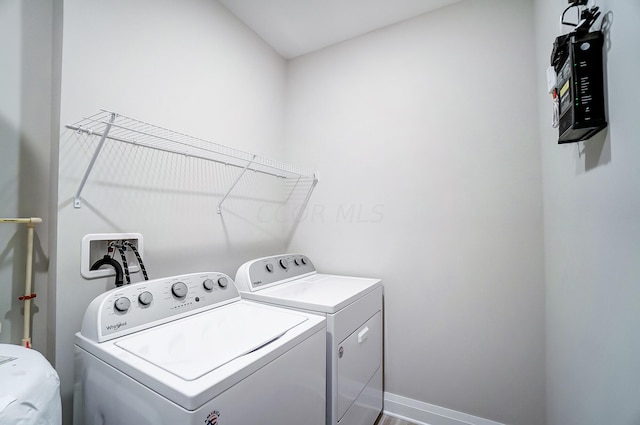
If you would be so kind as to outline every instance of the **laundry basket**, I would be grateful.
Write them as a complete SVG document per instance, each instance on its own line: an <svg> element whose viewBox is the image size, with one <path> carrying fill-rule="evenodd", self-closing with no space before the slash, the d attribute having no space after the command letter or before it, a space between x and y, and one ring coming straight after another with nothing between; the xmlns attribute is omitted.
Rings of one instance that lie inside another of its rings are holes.
<svg viewBox="0 0 640 425"><path fill-rule="evenodd" d="M16 345L0 344L0 424L23 425L61 425L61 404L58 375L46 359L37 351Z"/></svg>

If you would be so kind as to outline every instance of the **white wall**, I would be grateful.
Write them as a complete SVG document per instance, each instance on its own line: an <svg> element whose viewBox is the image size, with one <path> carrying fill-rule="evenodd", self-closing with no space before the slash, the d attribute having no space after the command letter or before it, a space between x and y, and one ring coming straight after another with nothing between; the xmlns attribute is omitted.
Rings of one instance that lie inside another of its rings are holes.
<svg viewBox="0 0 640 425"><path fill-rule="evenodd" d="M543 77L562 4L548 0L535 0L537 59L529 52L534 44L529 1L470 0L293 61L286 70L285 63L215 2L110 2L68 0L65 9L58 227L58 258L52 265L57 310L55 360L62 379L67 421L72 379L72 339L88 301L111 285L111 280L85 282L79 275L79 239L88 232L141 230L146 236L148 268L157 276L208 267L230 273L247 257L270 254L284 246L279 218L241 214L246 200L232 199L224 218L192 206L211 208L220 188L197 187L208 196L178 194L197 183L197 175L171 187L162 169L170 164L166 158L143 158L144 168L131 174L152 179L127 188L109 189L109 162L102 164L84 192L85 207L75 211L69 203L91 152L63 127L104 106L175 129L279 158L285 74L288 70L286 152L290 161L322 170L321 181L291 249L308 253L323 270L383 277L386 291L386 389L390 392L510 424L545 424L542 246L539 157L542 148L545 235L548 424L635 424L640 416L635 398L640 380L635 365L640 352L637 278L640 204L636 107L639 89L633 78L640 63L637 1L600 0L600 8L614 12L607 55L610 126L606 133L585 144L556 146L556 132L548 127L549 98L543 94ZM50 77L50 4L1 0L0 5L0 133L2 148L0 175L1 215L47 215L48 195L32 184L47 175L48 81ZM24 229L0 227L0 279L16 287L22 281L19 255ZM0 318L14 341L13 294L0 298ZM45 344L44 303L35 317L34 345ZM204 226L199 229L176 218L185 211ZM39 227L38 238L46 261L47 232ZM36 273L36 288L43 303L44 273ZM152 198L137 199L149 187L159 189ZM37 189L26 199L17 188ZM170 194L172 207L158 214ZM178 173L192 169L182 163ZM239 193L252 194L246 184ZM136 157L127 166L141 165Z"/></svg>
<svg viewBox="0 0 640 425"><path fill-rule="evenodd" d="M145 0L134 1L67 0L64 4L64 18L58 210L58 252L56 280L56 367L61 376L66 421L70 420L71 396L73 381L73 334L79 330L83 313L90 300L103 291L113 287L113 278L88 281L80 277L80 241L85 234L107 232L141 232L145 239L145 261L151 278L204 270L217 270L233 275L240 264L251 258L283 251L282 223L258 221L255 207L263 200L270 203L273 190L256 176L250 175L226 202L221 216L216 214L216 205L237 174L237 170L192 159L145 150L128 149L109 141L96 165L82 194L83 206L79 210L72 207L72 199L96 145L96 139L87 140L64 127L104 108L192 135L275 158L281 157L283 99L285 71L285 61L216 2L208 0L170 1Z"/></svg>
<svg viewBox="0 0 640 425"><path fill-rule="evenodd" d="M2 78L0 78L0 92L4 94L0 99L0 137L2 144L2 154L0 158L1 187L0 194L2 198L0 215L11 217L18 215L18 186L20 138L19 134L20 118L20 52L21 48L20 3L3 0L0 4L0 27L2 31L0 39L0 60L2 60ZM9 289L10 295L0 298L0 321L2 325L1 342L18 341L21 336L19 303L14 301L17 294L16 284L24 274L16 273L19 264L14 264L13 258L24 260L24 256L20 256L18 252L24 252L25 244L17 243L26 232L18 233L19 226L5 224L0 226L0 236L2 251L0 263L0 276L4 290ZM12 308L14 303L16 308Z"/></svg>
<svg viewBox="0 0 640 425"><path fill-rule="evenodd" d="M41 217L45 222L35 228L34 242L33 290L38 296L33 302L32 344L34 348L47 354L47 305L48 295L47 274L49 258L48 238L49 220L49 192L48 188L50 155L52 47L51 43L52 21L52 2L40 0L19 1L0 0L0 213L0 217ZM0 224L0 321L2 328L0 343L20 344L23 334L23 303L17 300L24 292L27 230L25 225Z"/></svg>
<svg viewBox="0 0 640 425"><path fill-rule="evenodd" d="M601 0L596 2L611 23L605 53L608 93L609 128L587 142L560 146L556 144L557 132L549 126L550 97L545 95L544 76L554 38L559 34L559 17L565 5L554 0L536 0L538 98L540 102L540 140L543 166L547 316L547 388L549 425L636 424L640 422L640 370L637 366L640 355L640 285L640 168L637 161L640 156L638 108L640 93L637 77L640 64L640 2L624 0Z"/></svg>
<svg viewBox="0 0 640 425"><path fill-rule="evenodd" d="M321 170L321 179L305 218L289 249L307 253L322 271L382 277L385 285L385 391L508 424L537 425L545 423L544 364L544 296L540 154L536 122L537 111L534 66L533 2L521 0L469 0L291 61L288 68L286 132L287 160Z"/></svg>

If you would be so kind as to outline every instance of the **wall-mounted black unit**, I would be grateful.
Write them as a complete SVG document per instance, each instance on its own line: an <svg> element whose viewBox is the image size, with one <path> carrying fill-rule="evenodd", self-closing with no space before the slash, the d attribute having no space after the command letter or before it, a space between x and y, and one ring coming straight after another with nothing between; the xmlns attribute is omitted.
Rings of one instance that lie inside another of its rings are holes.
<svg viewBox="0 0 640 425"><path fill-rule="evenodd" d="M573 34L557 37L552 60L557 76L557 82L556 91L559 98L559 135L558 144L583 141L588 139L606 127L603 64L603 49L604 37L601 31Z"/></svg>

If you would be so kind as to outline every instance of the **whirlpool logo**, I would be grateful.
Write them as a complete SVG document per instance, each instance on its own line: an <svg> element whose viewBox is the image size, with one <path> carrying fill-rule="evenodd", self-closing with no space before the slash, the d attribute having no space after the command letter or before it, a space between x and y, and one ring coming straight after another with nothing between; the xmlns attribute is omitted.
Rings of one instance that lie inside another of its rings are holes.
<svg viewBox="0 0 640 425"><path fill-rule="evenodd" d="M114 331L119 329L127 325L127 322L120 322L106 326L106 330L110 331Z"/></svg>

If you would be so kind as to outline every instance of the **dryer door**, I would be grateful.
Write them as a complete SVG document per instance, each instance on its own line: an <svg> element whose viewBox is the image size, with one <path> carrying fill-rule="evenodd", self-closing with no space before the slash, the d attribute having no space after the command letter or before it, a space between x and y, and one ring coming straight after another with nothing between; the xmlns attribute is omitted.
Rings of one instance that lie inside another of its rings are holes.
<svg viewBox="0 0 640 425"><path fill-rule="evenodd" d="M368 383L381 365L382 355L382 327L381 312L378 312L345 339L338 346L337 377L337 418L341 419Z"/></svg>

